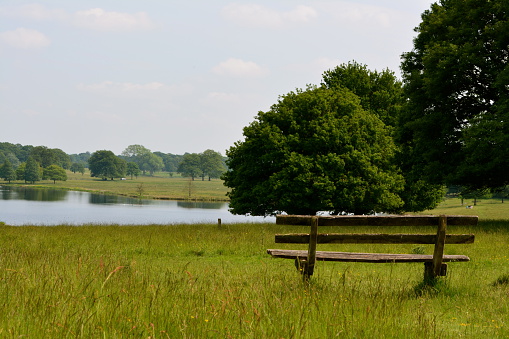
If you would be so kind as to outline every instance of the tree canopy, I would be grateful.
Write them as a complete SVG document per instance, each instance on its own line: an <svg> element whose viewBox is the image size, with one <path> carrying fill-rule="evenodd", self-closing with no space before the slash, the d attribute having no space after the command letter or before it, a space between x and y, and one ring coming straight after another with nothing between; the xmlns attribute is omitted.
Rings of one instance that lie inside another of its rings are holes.
<svg viewBox="0 0 509 339"><path fill-rule="evenodd" d="M105 180L109 178L113 179L116 178L124 177L126 173L126 169L127 165L126 161L116 156L113 152L106 150L101 150L93 153L89 160L89 168L91 172L91 177L99 177Z"/></svg>
<svg viewBox="0 0 509 339"><path fill-rule="evenodd" d="M405 92L409 101L399 123L398 140L403 146L408 171L414 175L439 184L459 184L476 189L500 187L509 183L508 169L509 165L509 64L509 2L504 0L483 1L473 0L441 0L423 13L421 24L416 28L417 36L414 40L413 50L402 55L402 67Z"/></svg>
<svg viewBox="0 0 509 339"><path fill-rule="evenodd" d="M34 183L41 180L41 169L38 162L31 156L27 159L27 161L24 170L24 180L33 184Z"/></svg>
<svg viewBox="0 0 509 339"><path fill-rule="evenodd" d="M66 181L67 179L67 174L65 170L61 167L57 165L51 165L46 168L44 168L43 173L43 179L48 179L53 180L55 184L57 180L62 181Z"/></svg>
<svg viewBox="0 0 509 339"><path fill-rule="evenodd" d="M267 112L259 112L254 122L244 128L245 140L237 142L227 151L229 168L223 177L227 186L232 189L229 193L231 212L237 214L266 215L281 212L293 214L314 214L319 211L344 212L359 214L381 211L391 212L401 209L403 202L399 195L403 188L403 179L394 163L396 148L388 128L375 114L362 108L359 97L342 85L331 88L310 86L306 89L286 94Z"/></svg>

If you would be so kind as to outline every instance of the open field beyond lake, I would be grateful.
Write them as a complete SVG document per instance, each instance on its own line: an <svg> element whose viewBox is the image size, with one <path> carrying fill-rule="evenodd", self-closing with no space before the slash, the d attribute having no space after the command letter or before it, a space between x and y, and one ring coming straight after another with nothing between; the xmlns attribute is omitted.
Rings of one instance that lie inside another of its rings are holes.
<svg viewBox="0 0 509 339"><path fill-rule="evenodd" d="M437 286L424 288L422 284L423 264L319 263L309 285L302 281L291 260L274 259L265 254L266 248L283 248L290 245L274 244L274 233L293 233L296 228L271 224L235 224L219 229L217 225L155 226L110 226L0 227L1 248L0 261L0 337L57 338L73 337L86 338L330 338L509 338L509 221L484 221L474 228L449 228L453 233L474 233L477 241L469 245L446 245L445 254L466 254L473 260L466 263L450 263L448 275ZM335 250L371 251L411 253L416 245L363 245L336 245ZM388 231L406 232L399 227Z"/></svg>
<svg viewBox="0 0 509 339"><path fill-rule="evenodd" d="M90 177L88 170L84 175L67 171L68 181L58 181L46 180L40 181L33 185L26 184L21 181L14 182L10 185L20 185L30 187L68 189L70 190L119 195L131 197L140 197L150 199L194 200L223 201L227 201L226 193L228 192L228 188L223 185L223 181L219 179L206 180L202 181L201 177L194 180L176 175L170 177L168 173L157 173L153 176L141 176L132 179L129 177L125 180L102 180L98 178ZM7 185L9 184L0 181L0 185Z"/></svg>

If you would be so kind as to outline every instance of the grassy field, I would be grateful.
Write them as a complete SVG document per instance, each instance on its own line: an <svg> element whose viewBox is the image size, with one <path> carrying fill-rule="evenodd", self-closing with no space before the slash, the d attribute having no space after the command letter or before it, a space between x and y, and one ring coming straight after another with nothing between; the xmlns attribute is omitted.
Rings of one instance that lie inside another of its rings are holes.
<svg viewBox="0 0 509 339"><path fill-rule="evenodd" d="M436 209L422 214L473 214L481 216L479 227L448 227L453 233L475 233L475 244L446 246L445 254L466 254L473 260L466 263L450 263L447 277L441 278L435 286L422 285L423 264L319 263L309 283L304 283L290 260L274 259L266 254L266 248L298 248L299 245L274 244L274 234L295 232L295 227L264 224L200 225L100 226L93 225L40 227L34 226L13 227L0 224L0 337L59 338L321 338L509 338L509 204L493 200L482 200L470 210L457 199L447 199ZM101 191L110 183L111 193L136 194L136 185L143 184L145 196L164 198L183 196L186 180L181 178L143 177L138 180L103 182L85 176L55 185L68 188ZM410 253L418 251L432 254L432 246L404 245L328 245L318 248L322 250ZM224 190L220 180L191 183L205 192ZM180 189L174 189L175 195L169 194L169 187L180 182ZM51 182L42 182L42 187L55 187ZM405 232L400 227L388 231ZM166 188L160 186L170 182Z"/></svg>
<svg viewBox="0 0 509 339"><path fill-rule="evenodd" d="M141 176L131 179L129 176L126 181L117 179L104 181L100 179L91 177L87 171L84 175L77 173L76 175L68 170L68 180L54 183L50 180L40 181L33 185L27 185L32 187L65 189L126 196L137 197L141 196L149 199L197 200L227 201L226 193L228 192L228 188L223 185L223 181L218 179L207 180L203 181L199 178L192 181L188 178L184 178L178 175L171 177L166 173L157 173L153 176ZM23 181L17 181L10 185L26 185ZM8 185L5 183L0 183L0 185Z"/></svg>
<svg viewBox="0 0 509 339"><path fill-rule="evenodd" d="M424 211L418 214L433 214L437 215L441 214L456 215L477 215L481 219L498 219L496 220L505 219L509 220L509 201L502 203L501 199L486 199L477 201L477 205L473 206L473 201L465 199L462 205L460 198L447 198L438 207L432 210ZM472 208L467 208L468 205Z"/></svg>
<svg viewBox="0 0 509 339"><path fill-rule="evenodd" d="M454 233L476 233L476 243L469 245L446 245L446 253L470 255L472 262L449 264L448 276L433 287L422 287L423 264L409 264L319 263L309 284L303 283L291 260L270 258L265 252L267 248L290 246L273 243L275 233L295 232L295 228L270 224L236 224L220 229L215 225L153 226L112 226L0 227L0 337L57 338L128 338L410 338L509 338L509 221L488 221L473 228L454 228ZM414 245L386 246L342 245L343 250L412 252Z"/></svg>

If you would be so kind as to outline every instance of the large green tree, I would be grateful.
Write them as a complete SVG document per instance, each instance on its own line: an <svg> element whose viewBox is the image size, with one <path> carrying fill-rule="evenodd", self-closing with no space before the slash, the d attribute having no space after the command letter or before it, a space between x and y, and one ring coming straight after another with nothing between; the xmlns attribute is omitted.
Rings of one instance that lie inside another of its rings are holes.
<svg viewBox="0 0 509 339"><path fill-rule="evenodd" d="M379 117L361 106L359 97L343 86L330 87L311 87L286 94L267 112L260 112L252 123L244 129L245 140L237 142L227 152L228 171L224 175L225 184L232 189L229 194L231 211L236 214L266 215L281 212L293 214L314 214L319 211L344 212L360 214L381 211L387 212L401 210L403 202L399 195L403 188L404 181L394 162L396 148L389 130Z"/></svg>
<svg viewBox="0 0 509 339"><path fill-rule="evenodd" d="M126 171L127 163L126 161L116 156L113 152L106 150L101 150L93 153L89 159L89 168L91 172L91 177L96 177L103 178L103 180L118 178L126 176Z"/></svg>
<svg viewBox="0 0 509 339"><path fill-rule="evenodd" d="M386 124L393 135L398 119L406 102L401 81L397 79L394 73L387 69L380 72L369 70L366 65L362 65L355 62L350 62L347 64L343 64L325 72L323 78L322 85L330 89L347 88L359 97L362 108L375 115ZM433 208L440 202L444 195L443 185L431 183L421 176L417 176L411 171L407 171L405 165L406 155L398 151L395 161L402 170L402 174L405 179L405 188L400 194L404 202L403 211L420 211Z"/></svg>
<svg viewBox="0 0 509 339"><path fill-rule="evenodd" d="M501 187L509 183L509 90L509 0L440 0L423 13L421 24L415 29L417 33L412 51L402 54L402 67L405 92L409 100L400 121L398 131L398 141L403 145L407 166L405 170L434 183L456 184L476 189Z"/></svg>

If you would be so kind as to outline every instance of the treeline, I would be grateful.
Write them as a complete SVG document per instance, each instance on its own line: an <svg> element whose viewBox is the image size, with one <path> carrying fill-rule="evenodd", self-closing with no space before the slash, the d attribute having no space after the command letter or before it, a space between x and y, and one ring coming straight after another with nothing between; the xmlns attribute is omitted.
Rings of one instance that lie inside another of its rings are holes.
<svg viewBox="0 0 509 339"><path fill-rule="evenodd" d="M19 180L32 183L41 180L67 180L66 169L76 173L85 173L86 168L90 169L92 176L107 179L122 178L127 176L152 175L156 172L163 171L168 172L170 176L176 172L193 179L200 177L204 179L218 178L226 170L225 159L220 153L212 150L207 150L201 153L188 153L181 155L159 152L153 152L141 145L129 145L120 155L116 155L112 152L104 150L92 153L88 152L76 154L67 154L60 149L47 147L16 144L1 142L0 147L0 178L8 182Z"/></svg>

